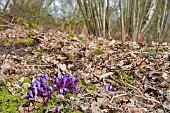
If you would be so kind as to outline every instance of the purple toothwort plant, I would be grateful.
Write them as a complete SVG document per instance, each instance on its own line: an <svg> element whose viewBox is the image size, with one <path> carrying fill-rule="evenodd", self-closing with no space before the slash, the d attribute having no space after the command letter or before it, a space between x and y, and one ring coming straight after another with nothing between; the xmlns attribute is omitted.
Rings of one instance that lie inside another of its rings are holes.
<svg viewBox="0 0 170 113"><path fill-rule="evenodd" d="M56 82L57 84L55 89L58 93L62 94L71 93L77 93L78 91L78 81L81 79L77 78L76 78L73 80L70 74L66 74L66 75L61 76L61 78L56 77Z"/></svg>
<svg viewBox="0 0 170 113"><path fill-rule="evenodd" d="M47 74L43 74L45 75L42 77L38 77L37 80L36 79L33 83L32 81L32 86L30 91L28 92L27 97L30 101L33 101L36 95L37 96L42 96L44 100L44 105L48 105L46 103L51 99L52 91L52 87L47 85L46 82L48 78Z"/></svg>
<svg viewBox="0 0 170 113"><path fill-rule="evenodd" d="M115 91L115 87L110 85L110 84L109 82L106 86L106 91Z"/></svg>
<svg viewBox="0 0 170 113"><path fill-rule="evenodd" d="M39 76L33 83L32 81L32 86L30 91L27 94L27 98L31 101L33 101L34 100L36 96L40 96L43 97L44 105L46 106L48 105L48 101L52 98L52 89L55 89L56 92L61 94L72 93L80 93L78 92L82 93L84 90L85 89L80 89L82 90L78 91L78 83L80 79L78 78L73 79L70 74L66 74L61 76L60 78L58 77L56 77L52 78L50 85L47 84L47 81L49 81L48 75L46 74L43 75L45 76Z"/></svg>

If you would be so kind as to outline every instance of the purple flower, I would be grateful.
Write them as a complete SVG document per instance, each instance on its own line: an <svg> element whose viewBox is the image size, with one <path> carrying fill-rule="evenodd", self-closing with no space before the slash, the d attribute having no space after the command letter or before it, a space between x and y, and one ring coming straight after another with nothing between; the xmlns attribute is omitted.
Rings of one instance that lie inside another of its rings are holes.
<svg viewBox="0 0 170 113"><path fill-rule="evenodd" d="M115 90L114 86L111 86L109 82L106 86L106 91L114 91Z"/></svg>
<svg viewBox="0 0 170 113"><path fill-rule="evenodd" d="M51 84L49 87L46 82L47 82L48 78L47 74L44 74L43 78L42 76L41 76L37 78L38 79L33 82L32 81L32 86L30 91L28 92L27 97L30 101L33 101L35 96L41 96L43 97L44 105L47 106L48 102L52 97L52 93L53 95L52 89L55 83L56 89L55 87L56 92L61 93L59 94L74 93L78 93L78 81L81 79L77 78L76 78L73 80L70 74L62 75L61 78L55 77L57 78L52 78L51 83ZM110 90L114 89L114 87L109 86L108 89ZM83 87L80 92L81 93L83 93L84 89ZM55 111L58 111L58 108L56 108L57 110Z"/></svg>
<svg viewBox="0 0 170 113"><path fill-rule="evenodd" d="M42 105L47 106L48 104L48 100L46 98L44 101L44 104Z"/></svg>
<svg viewBox="0 0 170 113"><path fill-rule="evenodd" d="M52 87L51 86L47 86L47 91L52 91Z"/></svg>
<svg viewBox="0 0 170 113"><path fill-rule="evenodd" d="M42 94L43 96L44 90L41 86L39 91L41 95Z"/></svg>
<svg viewBox="0 0 170 113"><path fill-rule="evenodd" d="M39 81L40 82L42 77L40 75L37 79L37 81Z"/></svg>
<svg viewBox="0 0 170 113"><path fill-rule="evenodd" d="M46 86L46 79L45 78L41 78L41 82L42 86Z"/></svg>
<svg viewBox="0 0 170 113"><path fill-rule="evenodd" d="M33 100L34 96L33 97L33 92L30 90L27 95L27 96L30 101Z"/></svg>
<svg viewBox="0 0 170 113"><path fill-rule="evenodd" d="M47 81L48 79L48 75L46 74L44 74L44 77Z"/></svg>
<svg viewBox="0 0 170 113"><path fill-rule="evenodd" d="M84 87L82 87L80 91L81 95L84 91Z"/></svg>
<svg viewBox="0 0 170 113"><path fill-rule="evenodd" d="M56 78L56 84L60 83L59 82L59 78L57 76Z"/></svg>
<svg viewBox="0 0 170 113"><path fill-rule="evenodd" d="M58 107L56 107L55 112L58 113Z"/></svg>
<svg viewBox="0 0 170 113"><path fill-rule="evenodd" d="M32 87L32 91L34 97L35 96L38 94L38 90L36 86Z"/></svg>
<svg viewBox="0 0 170 113"><path fill-rule="evenodd" d="M56 79L52 78L51 85L52 87L54 84L55 80Z"/></svg>

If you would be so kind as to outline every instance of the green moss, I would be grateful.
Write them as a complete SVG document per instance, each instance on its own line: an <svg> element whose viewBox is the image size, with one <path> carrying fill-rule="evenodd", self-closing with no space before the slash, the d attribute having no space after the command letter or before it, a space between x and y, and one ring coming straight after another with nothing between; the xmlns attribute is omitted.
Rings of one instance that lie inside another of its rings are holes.
<svg viewBox="0 0 170 113"><path fill-rule="evenodd" d="M157 50L155 51L159 51L162 52L166 50L161 46L157 47Z"/></svg>
<svg viewBox="0 0 170 113"><path fill-rule="evenodd" d="M95 49L94 51L95 55L100 55L104 54L104 51L100 49Z"/></svg>
<svg viewBox="0 0 170 113"><path fill-rule="evenodd" d="M69 60L74 60L75 58L75 56L74 55L70 55L69 58Z"/></svg>
<svg viewBox="0 0 170 113"><path fill-rule="evenodd" d="M85 89L84 92L87 93L87 92L86 88L88 87L83 84L84 83L83 80L80 80L78 83L78 89L84 88Z"/></svg>
<svg viewBox="0 0 170 113"><path fill-rule="evenodd" d="M86 89L94 91L97 91L97 88L93 85L85 85L83 81L81 79L78 83L78 89L84 88L85 89L84 92L87 93L87 90Z"/></svg>
<svg viewBox="0 0 170 113"><path fill-rule="evenodd" d="M28 46L30 46L34 44L33 39L29 38L17 38L17 39L9 41L1 42L2 45L6 47L11 45L14 44L24 43L25 44Z"/></svg>
<svg viewBox="0 0 170 113"><path fill-rule="evenodd" d="M13 82L12 83L16 81L18 81L18 83L21 87L24 83L30 83L31 85L31 79L29 77L25 77L19 76L14 78L10 80L9 81L9 82ZM20 79L23 79L23 81L20 81Z"/></svg>
<svg viewBox="0 0 170 113"><path fill-rule="evenodd" d="M87 38L83 35L79 35L78 38L80 40L85 40Z"/></svg>
<svg viewBox="0 0 170 113"><path fill-rule="evenodd" d="M44 53L45 51L45 50L41 48L38 48L33 50L35 52Z"/></svg>
<svg viewBox="0 0 170 113"><path fill-rule="evenodd" d="M21 25L25 24L24 23L24 19L20 17L18 18L17 19L17 23Z"/></svg>
<svg viewBox="0 0 170 113"><path fill-rule="evenodd" d="M39 103L37 104L38 110L33 111L33 113L45 113L47 111L48 107L42 105L42 103Z"/></svg>
<svg viewBox="0 0 170 113"><path fill-rule="evenodd" d="M23 23L24 26L28 29L30 29L30 25L27 23Z"/></svg>
<svg viewBox="0 0 170 113"><path fill-rule="evenodd" d="M83 112L76 110L78 111L73 111L73 113L83 113Z"/></svg>
<svg viewBox="0 0 170 113"><path fill-rule="evenodd" d="M4 27L2 26L0 26L0 31L4 30Z"/></svg>
<svg viewBox="0 0 170 113"><path fill-rule="evenodd" d="M23 18L19 17L18 19L17 17L17 23L26 27L26 28L30 28L29 24L25 23Z"/></svg>
<svg viewBox="0 0 170 113"><path fill-rule="evenodd" d="M8 90L8 87L4 86L0 86L0 93L1 91L0 98L0 113L16 113L18 110L19 105L21 104L20 97L19 96L11 95Z"/></svg>
<svg viewBox="0 0 170 113"><path fill-rule="evenodd" d="M1 44L6 47L10 46L12 44L9 42L2 42Z"/></svg>
<svg viewBox="0 0 170 113"><path fill-rule="evenodd" d="M72 113L72 109L71 111L70 107L66 106L67 107L63 107L61 110L62 112L67 113Z"/></svg>
<svg viewBox="0 0 170 113"><path fill-rule="evenodd" d="M20 38L16 39L13 43L18 44L19 43L23 43L27 45L28 46L34 45L33 44L33 39L29 38Z"/></svg>
<svg viewBox="0 0 170 113"><path fill-rule="evenodd" d="M120 76L118 75L114 75L113 78L117 80L121 79L120 78Z"/></svg>
<svg viewBox="0 0 170 113"><path fill-rule="evenodd" d="M70 110L72 109L68 106L64 107L60 110L64 113L84 113L82 112L77 110L73 111L75 110Z"/></svg>
<svg viewBox="0 0 170 113"><path fill-rule="evenodd" d="M31 36L35 36L36 35L34 31L29 31L28 35Z"/></svg>
<svg viewBox="0 0 170 113"><path fill-rule="evenodd" d="M75 36L75 34L69 34L68 39L73 39Z"/></svg>
<svg viewBox="0 0 170 113"><path fill-rule="evenodd" d="M12 83L17 82L20 87L23 87L21 86L25 83L27 83L31 84L31 79L28 77L24 77L18 76L20 77L16 77L8 81ZM21 94L22 91L25 95L28 91L28 89L22 88L17 88L13 87L15 94L16 95L20 96ZM22 79L24 80L21 80Z"/></svg>
<svg viewBox="0 0 170 113"><path fill-rule="evenodd" d="M92 85L91 85L87 87L88 89L93 91L97 91L96 87Z"/></svg>
<svg viewBox="0 0 170 113"><path fill-rule="evenodd" d="M16 88L15 91L16 94L18 94L23 90L20 88Z"/></svg>
<svg viewBox="0 0 170 113"><path fill-rule="evenodd" d="M47 109L51 108L58 105L55 104L58 102L58 98L56 93L54 92L52 95L52 99L48 101L48 106L44 106L42 105L44 104L40 103L37 104L38 110L34 111L34 113L43 113L47 111Z"/></svg>
<svg viewBox="0 0 170 113"><path fill-rule="evenodd" d="M21 86L25 83L30 83L31 85L31 79L28 77L21 77L25 79L21 82L19 82L20 87Z"/></svg>
<svg viewBox="0 0 170 113"><path fill-rule="evenodd" d="M55 92L52 94L52 98L53 99L49 100L48 105L48 107L52 107L53 106L58 102L58 98L56 93Z"/></svg>
<svg viewBox="0 0 170 113"><path fill-rule="evenodd" d="M43 28L43 27L36 24L30 23L29 26L34 29L37 29L42 30Z"/></svg>
<svg viewBox="0 0 170 113"><path fill-rule="evenodd" d="M22 98L22 103L25 104L26 104L30 101L28 99L24 98L23 100Z"/></svg>
<svg viewBox="0 0 170 113"><path fill-rule="evenodd" d="M41 30L42 28L43 27L36 24L30 23L26 23L23 18L19 17L21 18L17 18L17 23L24 26L28 29L33 29L31 28L36 29L37 29Z"/></svg>

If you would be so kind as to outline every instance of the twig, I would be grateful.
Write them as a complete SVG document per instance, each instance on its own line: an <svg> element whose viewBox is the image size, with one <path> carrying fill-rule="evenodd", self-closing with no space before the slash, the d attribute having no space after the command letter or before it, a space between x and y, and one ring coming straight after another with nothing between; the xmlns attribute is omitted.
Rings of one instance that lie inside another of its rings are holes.
<svg viewBox="0 0 170 113"><path fill-rule="evenodd" d="M122 80L119 81L115 79L112 77L113 80L117 82L120 82L136 90L142 95L143 95L142 90L141 92L138 87L137 89L136 87L131 85L127 83Z"/></svg>
<svg viewBox="0 0 170 113"><path fill-rule="evenodd" d="M7 58L8 54L10 54L10 51L8 51L5 56L3 60L1 61L0 66L2 65Z"/></svg>
<svg viewBox="0 0 170 113"><path fill-rule="evenodd" d="M139 95L131 94L132 95L139 98L143 98L143 99L155 102L161 105L165 108L169 110L170 110L170 108L157 100L151 97L147 97Z"/></svg>
<svg viewBox="0 0 170 113"><path fill-rule="evenodd" d="M9 25L0 25L2 27L8 27L14 29L14 27Z"/></svg>
<svg viewBox="0 0 170 113"><path fill-rule="evenodd" d="M160 102L157 100L151 97L146 97L141 95L137 95L128 93L123 93L125 94L121 94L114 96L113 95L110 101L110 103L112 103L113 99L118 98L122 96L134 96L139 98L143 98L143 99L155 102L161 105L168 110L170 110L170 108L162 103L163 102Z"/></svg>
<svg viewBox="0 0 170 113"><path fill-rule="evenodd" d="M114 98L118 98L122 96L127 96L131 94L128 93L123 93L125 94L121 94L114 96L113 95L110 101L111 104Z"/></svg>
<svg viewBox="0 0 170 113"><path fill-rule="evenodd" d="M26 64L25 66L31 66L44 67L48 67L52 65L30 65Z"/></svg>

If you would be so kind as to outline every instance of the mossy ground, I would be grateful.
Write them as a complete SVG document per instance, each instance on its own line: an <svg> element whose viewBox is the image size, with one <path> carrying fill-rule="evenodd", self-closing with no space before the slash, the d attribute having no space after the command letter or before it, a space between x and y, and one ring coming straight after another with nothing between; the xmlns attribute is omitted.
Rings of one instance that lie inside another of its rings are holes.
<svg viewBox="0 0 170 113"><path fill-rule="evenodd" d="M8 92L8 87L4 86L0 86L0 93L1 91L0 100L0 113L16 113L18 110L19 105L20 107L21 101L20 96L11 95L9 91Z"/></svg>
<svg viewBox="0 0 170 113"><path fill-rule="evenodd" d="M16 44L25 44L27 46L32 46L34 44L34 40L30 38L24 37L26 38L18 38L14 40L12 40L1 42L2 45L6 47Z"/></svg>
<svg viewBox="0 0 170 113"><path fill-rule="evenodd" d="M18 88L10 86L10 88L8 85L8 87L4 85L5 86L0 86L0 94L1 92L0 97L0 113L15 113L17 112L19 107L21 104L25 104L28 103L28 99L21 99L22 95L21 93L22 91L25 95L28 91L28 89L22 88L23 87ZM7 82L14 83L16 83L14 82L18 83L19 86L21 86L25 83L31 83L31 82L30 78L26 77L17 77ZM13 93L9 92L9 90L11 88L13 89L12 92ZM24 80L21 80L22 79Z"/></svg>

